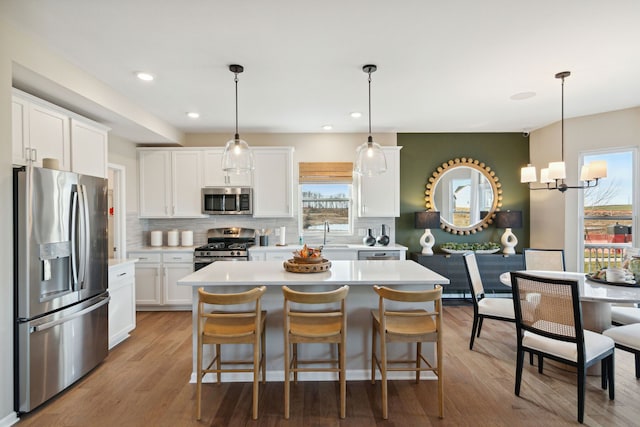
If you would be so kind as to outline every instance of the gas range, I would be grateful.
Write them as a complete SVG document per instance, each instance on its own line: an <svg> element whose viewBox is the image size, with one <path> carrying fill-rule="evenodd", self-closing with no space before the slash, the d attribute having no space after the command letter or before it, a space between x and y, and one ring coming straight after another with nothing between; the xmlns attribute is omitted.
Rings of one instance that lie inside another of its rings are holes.
<svg viewBox="0 0 640 427"><path fill-rule="evenodd" d="M217 228L208 230L207 237L208 243L195 249L194 254L194 270L198 270L215 261L248 261L248 248L255 245L255 230L246 228L231 227L229 228Z"/></svg>

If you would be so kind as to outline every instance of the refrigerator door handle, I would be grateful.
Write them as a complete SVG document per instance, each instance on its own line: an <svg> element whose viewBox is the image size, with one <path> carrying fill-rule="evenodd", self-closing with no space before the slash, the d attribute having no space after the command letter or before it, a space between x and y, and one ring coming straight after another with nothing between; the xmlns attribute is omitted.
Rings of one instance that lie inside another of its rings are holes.
<svg viewBox="0 0 640 427"><path fill-rule="evenodd" d="M59 319L39 325L35 326L30 329L30 333L39 332L51 328L68 321L82 316L101 307L106 304L110 301L110 297L108 296L96 303L82 310L70 315L63 318Z"/></svg>
<svg viewBox="0 0 640 427"><path fill-rule="evenodd" d="M28 331L32 333L44 331L44 330L49 329L75 318L80 317L97 309L108 303L111 297L106 297L101 301L96 303L84 309L65 317L33 327Z"/></svg>
<svg viewBox="0 0 640 427"><path fill-rule="evenodd" d="M84 227L84 245L83 262L82 266L83 272L82 288L84 288L84 280L87 275L87 271L88 267L91 243L91 229L90 224L91 218L89 214L89 204L87 190L85 185L81 185L82 189L83 203Z"/></svg>
<svg viewBox="0 0 640 427"><path fill-rule="evenodd" d="M70 229L71 233L70 239L71 243L71 259L73 279L74 290L78 290L78 255L76 243L76 237L78 225L77 223L78 219L77 217L78 201L78 192L74 191L72 197L71 220L71 225Z"/></svg>

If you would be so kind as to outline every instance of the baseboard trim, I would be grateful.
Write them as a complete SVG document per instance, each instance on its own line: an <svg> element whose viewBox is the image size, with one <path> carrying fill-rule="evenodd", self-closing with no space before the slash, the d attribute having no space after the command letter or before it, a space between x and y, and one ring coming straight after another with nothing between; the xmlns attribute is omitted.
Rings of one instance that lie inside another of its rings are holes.
<svg viewBox="0 0 640 427"><path fill-rule="evenodd" d="M338 381L338 377L337 373L318 372L306 372L298 374L299 381ZM221 382L253 382L253 377L251 373L229 373L221 375ZM347 370L347 381L357 381L370 380L370 371L362 369ZM415 379L415 374L408 372L388 372L388 380L410 380ZM269 382L284 382L284 371L267 371L266 380ZM203 379L203 383L216 383L215 374L206 374ZM431 372L421 373L421 379L430 380L435 380L438 378ZM197 373L192 373L190 379L190 383L196 383ZM380 380L380 375L378 371L376 374L376 380Z"/></svg>
<svg viewBox="0 0 640 427"><path fill-rule="evenodd" d="M14 425L19 422L19 418L15 412L12 412L7 415L4 418L0 419L0 427L9 427Z"/></svg>

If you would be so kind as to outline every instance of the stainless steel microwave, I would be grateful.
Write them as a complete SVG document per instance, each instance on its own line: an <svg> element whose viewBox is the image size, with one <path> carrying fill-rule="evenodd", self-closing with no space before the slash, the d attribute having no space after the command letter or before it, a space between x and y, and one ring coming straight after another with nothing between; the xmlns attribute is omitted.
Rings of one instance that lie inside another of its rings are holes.
<svg viewBox="0 0 640 427"><path fill-rule="evenodd" d="M252 215L253 212L252 187L206 187L202 189L202 213L214 215Z"/></svg>

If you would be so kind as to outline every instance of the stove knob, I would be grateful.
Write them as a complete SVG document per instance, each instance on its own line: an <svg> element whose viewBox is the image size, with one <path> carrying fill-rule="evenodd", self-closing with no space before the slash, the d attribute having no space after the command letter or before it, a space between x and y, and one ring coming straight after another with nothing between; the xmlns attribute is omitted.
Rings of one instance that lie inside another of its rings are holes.
<svg viewBox="0 0 640 427"><path fill-rule="evenodd" d="M230 253L231 256L235 256L236 255L232 250Z"/></svg>
<svg viewBox="0 0 640 427"><path fill-rule="evenodd" d="M205 251L205 256L212 256L212 252L211 251L207 251L206 253Z"/></svg>

